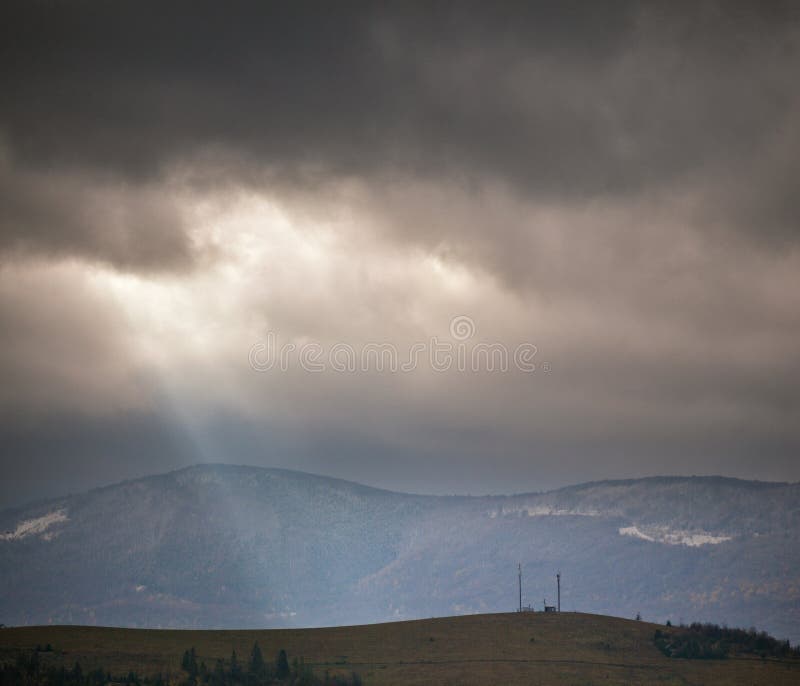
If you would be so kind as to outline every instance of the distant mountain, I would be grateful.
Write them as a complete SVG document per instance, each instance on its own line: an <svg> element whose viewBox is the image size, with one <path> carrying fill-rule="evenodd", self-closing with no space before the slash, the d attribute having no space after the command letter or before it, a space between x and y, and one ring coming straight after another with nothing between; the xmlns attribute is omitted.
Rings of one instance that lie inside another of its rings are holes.
<svg viewBox="0 0 800 686"><path fill-rule="evenodd" d="M524 604L555 603L555 571L562 572L562 608L660 621L709 621L762 629L800 642L800 484L762 483L715 477L676 477L590 483L544 493L485 497L408 495L292 471L220 465L201 465L0 513L0 621L6 624L71 623L158 627L267 627L362 623L439 615L512 610L517 606L517 562L523 563Z"/></svg>

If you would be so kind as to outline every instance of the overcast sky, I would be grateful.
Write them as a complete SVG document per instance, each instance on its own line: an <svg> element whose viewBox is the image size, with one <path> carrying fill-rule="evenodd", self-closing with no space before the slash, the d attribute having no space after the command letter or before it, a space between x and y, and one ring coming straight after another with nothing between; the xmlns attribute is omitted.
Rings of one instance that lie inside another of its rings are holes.
<svg viewBox="0 0 800 686"><path fill-rule="evenodd" d="M719 474L759 479L800 480L800 6L796 3L394 3L261 3L33 2L3 2L0 28L0 506L208 461L289 467L401 490L478 493L535 490L588 480L662 474ZM371 343L416 363L393 372L359 357ZM509 354L505 372L472 353L482 343ZM456 357L448 370L429 358L432 346L448 346ZM272 341L286 357L268 368Z"/></svg>

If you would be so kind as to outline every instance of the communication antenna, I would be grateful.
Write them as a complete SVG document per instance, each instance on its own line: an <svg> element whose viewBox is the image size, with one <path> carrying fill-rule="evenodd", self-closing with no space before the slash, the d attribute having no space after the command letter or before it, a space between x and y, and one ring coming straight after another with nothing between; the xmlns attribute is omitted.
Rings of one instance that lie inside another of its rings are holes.
<svg viewBox="0 0 800 686"><path fill-rule="evenodd" d="M522 583L521 562L518 565L518 578L519 600L519 612L522 613Z"/></svg>
<svg viewBox="0 0 800 686"><path fill-rule="evenodd" d="M561 575L559 570L557 573L557 611L560 612L560 579Z"/></svg>

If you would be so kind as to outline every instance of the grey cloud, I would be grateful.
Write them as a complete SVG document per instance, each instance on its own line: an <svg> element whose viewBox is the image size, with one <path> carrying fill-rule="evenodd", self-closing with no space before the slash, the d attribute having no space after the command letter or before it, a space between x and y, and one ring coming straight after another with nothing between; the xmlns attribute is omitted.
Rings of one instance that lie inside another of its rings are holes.
<svg viewBox="0 0 800 686"><path fill-rule="evenodd" d="M35 500L78 492L108 482L137 477L196 462L198 458L191 441L164 417L145 412L109 413L100 418L69 412L58 412L46 417L37 417L35 422L25 421L0 424L0 464L4 477L0 483L0 502L7 507Z"/></svg>
<svg viewBox="0 0 800 686"><path fill-rule="evenodd" d="M132 350L129 325L110 299L106 299L85 283L84 276L68 265L58 269L29 264L22 269L7 265L0 269L0 328L3 332L0 356L0 377L3 381L0 397L0 413L6 426L61 412L84 413L101 416L109 412L136 409L147 405L148 391Z"/></svg>
<svg viewBox="0 0 800 686"><path fill-rule="evenodd" d="M798 66L798 13L792 5L704 3L666 7L657 3L564 4L543 6L412 4L386 9L373 4L265 6L247 3L229 8L192 3L152 12L140 4L39 6L13 3L5 20L3 90L11 95L0 110L0 124L22 162L108 169L136 178L158 176L164 168L203 149L231 150L244 159L289 174L308 169L331 175L422 174L501 178L514 183L525 194L561 197L636 192L724 166L745 170L797 109L793 85Z"/></svg>
<svg viewBox="0 0 800 686"><path fill-rule="evenodd" d="M24 170L14 165L7 155L0 158L0 251L17 255L60 259L74 257L106 263L123 270L135 269L144 271L185 270L202 260L204 251L192 239L188 225L169 187L128 183L119 179L104 178L98 175L68 173L64 171Z"/></svg>

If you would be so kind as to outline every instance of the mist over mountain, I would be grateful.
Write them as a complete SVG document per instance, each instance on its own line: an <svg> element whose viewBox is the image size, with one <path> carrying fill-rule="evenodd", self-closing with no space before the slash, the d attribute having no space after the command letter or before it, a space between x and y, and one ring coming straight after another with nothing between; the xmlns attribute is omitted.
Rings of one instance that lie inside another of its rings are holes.
<svg viewBox="0 0 800 686"><path fill-rule="evenodd" d="M419 496L376 489L346 481L283 470L223 465L202 465L0 512L0 622L7 624L73 623L157 627L265 627L334 625L515 609L517 605L517 563L523 563L523 604L555 603L555 572L562 571L562 609L676 622L701 620L764 629L780 637L800 642L800 484L756 482L716 477L670 477L588 483L548 492L503 496Z"/></svg>

